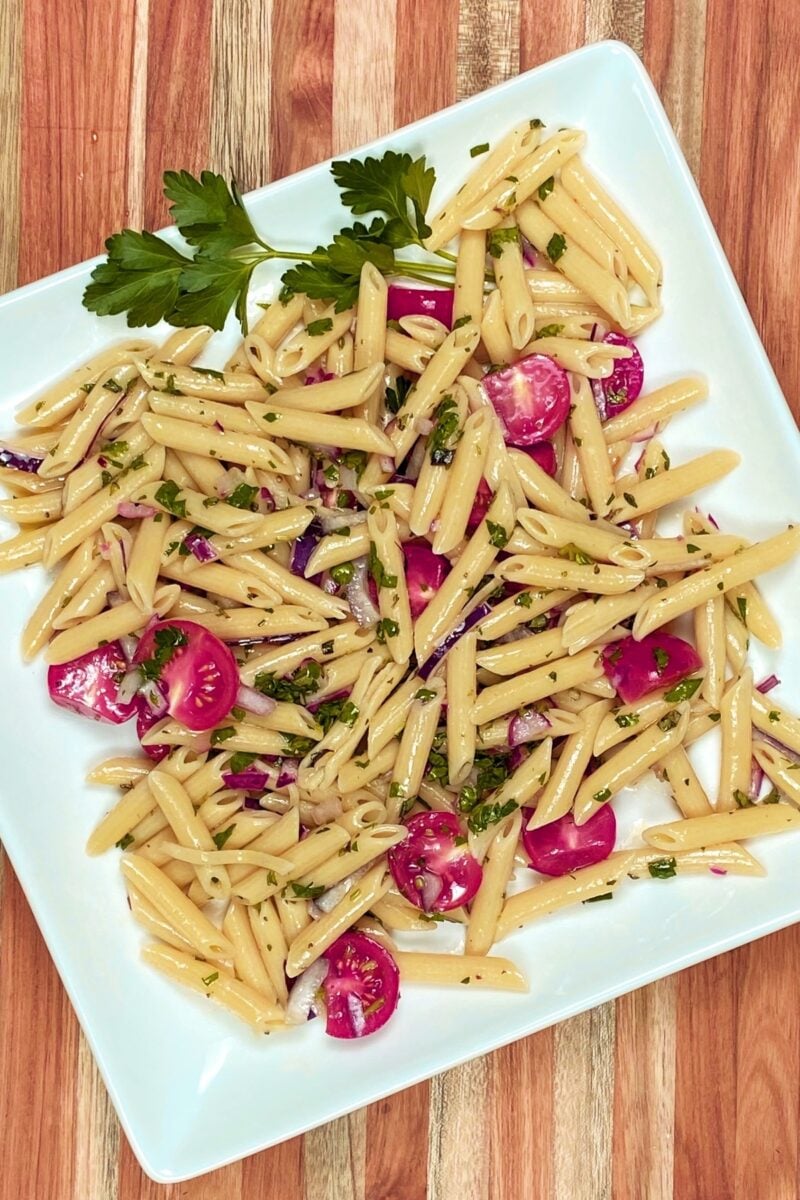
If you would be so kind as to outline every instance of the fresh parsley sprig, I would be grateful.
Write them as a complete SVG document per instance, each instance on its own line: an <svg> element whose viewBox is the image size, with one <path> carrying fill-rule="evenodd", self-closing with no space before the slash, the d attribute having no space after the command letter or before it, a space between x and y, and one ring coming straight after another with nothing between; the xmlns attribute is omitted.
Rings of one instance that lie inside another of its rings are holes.
<svg viewBox="0 0 800 1200"><path fill-rule="evenodd" d="M282 301L297 293L333 302L337 312L351 307L357 299L361 268L369 261L384 275L400 274L428 282L449 282L455 274L450 262L403 260L395 252L405 246L422 246L430 230L425 218L436 174L424 159L389 151L380 158L334 162L331 169L344 205L356 216L375 214L369 224L359 221L337 233L331 242L310 251L275 248L254 227L235 182L207 170L197 178L186 171L167 171L164 176L164 194L170 202L170 215L194 254L188 255L154 233L125 229L106 240L107 259L95 268L83 298L84 307L102 316L126 313L129 326L152 326L162 319L178 327L205 325L221 330L232 307L243 329L247 332L247 300L254 269L265 261L286 260L296 263L282 274ZM453 256L441 250L436 257L451 260Z"/></svg>

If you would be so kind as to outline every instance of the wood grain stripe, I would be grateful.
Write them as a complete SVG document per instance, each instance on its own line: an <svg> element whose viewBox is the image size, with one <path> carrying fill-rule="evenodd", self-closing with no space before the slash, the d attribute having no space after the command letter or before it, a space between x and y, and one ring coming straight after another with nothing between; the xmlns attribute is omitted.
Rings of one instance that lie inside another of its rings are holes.
<svg viewBox="0 0 800 1200"><path fill-rule="evenodd" d="M499 1050L490 1057L488 1097L490 1116L488 1124L490 1196L508 1198L527 1197L550 1200L554 1190L553 1151L555 1116L553 1099L554 1079L554 1029L550 1029Z"/></svg>
<svg viewBox="0 0 800 1200"><path fill-rule="evenodd" d="M270 1150L246 1159L242 1164L242 1200L304 1200L305 1194L303 1163L303 1137L297 1137Z"/></svg>
<svg viewBox="0 0 800 1200"><path fill-rule="evenodd" d="M462 99L494 85L519 73L520 0L461 0L459 13L457 87L458 98Z"/></svg>
<svg viewBox="0 0 800 1200"><path fill-rule="evenodd" d="M326 0L273 0L272 25L273 44L280 47L280 53L274 57L271 74L271 176L277 179L330 156L332 141L334 6Z"/></svg>
<svg viewBox="0 0 800 1200"><path fill-rule="evenodd" d="M108 231L123 227L126 213L126 179L134 0L119 0L113 7L100 0L87 0L79 5L54 5L47 0L27 0L25 12L24 85L22 148L22 198L19 273L22 282L41 276L100 251Z"/></svg>
<svg viewBox="0 0 800 1200"><path fill-rule="evenodd" d="M554 1087L556 1119L554 1145L555 1200L612 1200L612 1173L611 1162L613 1117L615 1010L613 1003L608 1003L561 1024L555 1028L555 1076Z"/></svg>
<svg viewBox="0 0 800 1200"><path fill-rule="evenodd" d="M395 58L394 53L396 14L396 0L336 0L333 84L333 120L331 153L335 155L390 132L394 125Z"/></svg>
<svg viewBox="0 0 800 1200"><path fill-rule="evenodd" d="M764 8L741 5L730 6L722 0L709 0L701 189L777 374L796 416L800 413L800 340L797 336L795 273L785 270L785 262L796 263L800 252L800 208L796 201L796 186L775 186L776 168L782 180L795 181L800 177L800 143L793 133L800 118L800 95L794 74L800 53L800 24L795 0L775 0ZM775 79L795 80L783 86L774 86Z"/></svg>
<svg viewBox="0 0 800 1200"><path fill-rule="evenodd" d="M0 211L3 215L3 235L0 239L0 292L10 290L16 283L19 221L21 87L22 83L23 0L7 0L0 7L0 61L3 65L0 75Z"/></svg>
<svg viewBox="0 0 800 1200"><path fill-rule="evenodd" d="M800 976L800 940L796 927L744 948L738 954L739 978L737 1037L737 1075L735 1169L736 1198L764 1194L764 1163L769 1163L769 1200L795 1200L798 1190L797 1176L800 1056L800 1010L791 987L776 986L776 980L797 980Z"/></svg>
<svg viewBox="0 0 800 1200"><path fill-rule="evenodd" d="M679 974L676 1033L678 1049L675 1090L675 1130L674 1195L677 1200L706 1200L710 1197L734 1197L736 1124L737 1120L736 1055L738 973L736 957L724 955Z"/></svg>
<svg viewBox="0 0 800 1200"><path fill-rule="evenodd" d="M641 56L643 52L644 44L645 0L586 0L584 40L588 43L606 39L616 39L626 42Z"/></svg>
<svg viewBox="0 0 800 1200"><path fill-rule="evenodd" d="M272 0L213 0L211 42L211 110L210 155L213 168L228 176L234 175L242 191L267 183L271 175L270 148L270 116L273 90L269 83L272 73Z"/></svg>
<svg viewBox="0 0 800 1200"><path fill-rule="evenodd" d="M76 1128L79 1132L76 1143L75 1174L73 1188L73 1200L85 1200L89 1197L99 1200L116 1200L118 1193L118 1160L120 1133L117 1119L86 1039L80 1033L75 1091Z"/></svg>
<svg viewBox="0 0 800 1200"><path fill-rule="evenodd" d="M675 1062L675 1017L676 997L674 980L669 978L623 997L616 1003L616 1037L613 1148L613 1195L618 1197L642 1195L658 1200L672 1196Z"/></svg>
<svg viewBox="0 0 800 1200"><path fill-rule="evenodd" d="M6 867L0 919L0 942L4 963L12 964L14 985L0 987L0 1077L5 1085L0 1091L0 1126L3 1130L3 1169L0 1173L0 1200L20 1200L26 1187L28 1196L68 1200L72 1197L77 1138L74 1090L78 1063L78 1024L12 869Z"/></svg>
<svg viewBox="0 0 800 1200"><path fill-rule="evenodd" d="M644 45L644 59L693 173L699 175L702 127L706 18L706 0L647 0Z"/></svg>
<svg viewBox="0 0 800 1200"><path fill-rule="evenodd" d="M426 1082L368 1107L366 1120L367 1146L365 1173L365 1193L368 1200L425 1200L427 1192L427 1154L430 1084Z"/></svg>
<svg viewBox="0 0 800 1200"><path fill-rule="evenodd" d="M305 1200L364 1200L365 1122L365 1110L361 1110L309 1132L304 1138Z"/></svg>
<svg viewBox="0 0 800 1200"><path fill-rule="evenodd" d="M147 101L148 67L149 0L135 0L133 29L128 124L128 135L126 177L127 202L125 224L129 226L141 226L144 220L145 196Z"/></svg>
<svg viewBox="0 0 800 1200"><path fill-rule="evenodd" d="M429 1127L428 1200L488 1200L497 1193L490 1192L488 1148L485 1135L486 1124L485 1115L489 1073L487 1058L474 1060L434 1078L431 1084Z"/></svg>
<svg viewBox="0 0 800 1200"><path fill-rule="evenodd" d="M397 0L395 59L403 67L396 75L395 100L395 126L401 126L421 118L453 103L456 97L456 65L459 7L459 0L437 0L435 21L430 20L431 7L425 0Z"/></svg>
<svg viewBox="0 0 800 1200"><path fill-rule="evenodd" d="M194 173L212 165L229 169L217 147L215 164L211 162L209 146L209 111L210 105L212 0L149 0L145 186L144 226L156 230L168 221L168 206L163 196L161 182L166 169L186 169ZM191 60L191 70L177 70L176 63Z"/></svg>
<svg viewBox="0 0 800 1200"><path fill-rule="evenodd" d="M551 0L547 7L547 20L542 20L542 12L539 6L528 2L522 4L520 18L520 69L524 71L580 47L584 40L584 3L580 0Z"/></svg>

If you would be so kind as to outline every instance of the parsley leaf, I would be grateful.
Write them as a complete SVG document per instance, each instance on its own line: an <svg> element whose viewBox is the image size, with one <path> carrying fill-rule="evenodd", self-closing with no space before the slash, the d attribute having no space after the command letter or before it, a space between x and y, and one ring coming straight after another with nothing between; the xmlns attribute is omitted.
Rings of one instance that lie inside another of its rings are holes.
<svg viewBox="0 0 800 1200"><path fill-rule="evenodd" d="M490 825L497 823L515 811L519 806L515 800L511 799L504 804L494 803L484 804L473 810L468 819L469 828L474 833L484 832Z"/></svg>
<svg viewBox="0 0 800 1200"><path fill-rule="evenodd" d="M151 233L126 229L106 240L107 259L92 270L91 281L84 292L83 304L90 311L102 316L126 313L128 325L132 327L156 325L160 320L170 318L178 299L182 272L191 262L177 250Z"/></svg>
<svg viewBox="0 0 800 1200"><path fill-rule="evenodd" d="M564 253L567 247L566 239L562 234L556 233L550 239L547 245L546 252L551 262L556 263Z"/></svg>
<svg viewBox="0 0 800 1200"><path fill-rule="evenodd" d="M225 253L233 249L253 244L264 245L253 227L234 180L229 188L223 177L210 171L203 171L198 180L187 171L167 171L164 175L164 194L171 203L170 214L185 240L191 245L202 247L204 251L219 251Z"/></svg>
<svg viewBox="0 0 800 1200"><path fill-rule="evenodd" d="M341 202L357 216L379 211L389 218L384 228L384 241L394 248L421 242L431 231L424 219L435 179L433 168L428 168L424 156L414 161L409 154L388 151L379 159L369 157L362 161L356 159L335 161L331 167L334 180L342 192ZM409 212L409 201L414 214Z"/></svg>
<svg viewBox="0 0 800 1200"><path fill-rule="evenodd" d="M664 699L671 703L677 703L691 698L697 691L701 685L702 679L698 677L693 678L688 678L681 681L664 694Z"/></svg>
<svg viewBox="0 0 800 1200"><path fill-rule="evenodd" d="M155 494L155 501L173 515L182 518L186 518L186 501L178 499L181 489L174 480L166 480L157 490Z"/></svg>

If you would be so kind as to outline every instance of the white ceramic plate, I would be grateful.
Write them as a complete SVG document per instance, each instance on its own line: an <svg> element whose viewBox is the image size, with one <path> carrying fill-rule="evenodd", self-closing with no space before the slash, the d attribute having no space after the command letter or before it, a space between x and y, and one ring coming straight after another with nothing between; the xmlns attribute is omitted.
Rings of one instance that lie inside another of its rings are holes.
<svg viewBox="0 0 800 1200"><path fill-rule="evenodd" d="M0 642L0 745L2 752L0 832L90 1043L132 1146L146 1171L159 1182L193 1177L270 1145L660 977L787 925L800 917L796 837L768 839L754 848L770 870L767 879L691 878L624 884L613 901L549 917L501 945L527 971L532 991L524 996L407 987L395 1018L382 1033L361 1043L328 1039L316 1021L287 1036L258 1039L211 1004L177 988L138 963L139 934L127 911L116 852L94 861L83 855L86 837L113 797L83 784L84 772L99 757L131 749L131 731L86 723L48 703L42 663L23 668L17 652L17 635L44 585L39 569L0 578L4 638ZM708 375L713 398L669 427L667 442L674 462L723 444L743 453L743 467L701 498L722 522L757 538L800 516L799 437L653 86L636 57L619 43L587 47L368 146L378 154L389 147L427 154L438 172L434 208L470 168L469 146L490 140L526 116L588 130L588 160L657 246L665 263L664 317L641 338L649 388L695 370ZM80 297L92 264L84 264L0 298L1 429L9 427L16 406L126 331L122 319L97 319L81 308ZM251 194L247 208L276 244L313 245L347 221L325 163ZM800 572L796 566L776 572L768 579L767 596L789 635L781 656L758 655L757 670L776 671L786 682L778 694L788 706L800 710L800 645L793 632ZM616 803L621 827L629 835L669 810L654 788ZM717 748L704 738L699 766L712 788ZM218 343L213 365L223 359L238 336L232 324Z"/></svg>

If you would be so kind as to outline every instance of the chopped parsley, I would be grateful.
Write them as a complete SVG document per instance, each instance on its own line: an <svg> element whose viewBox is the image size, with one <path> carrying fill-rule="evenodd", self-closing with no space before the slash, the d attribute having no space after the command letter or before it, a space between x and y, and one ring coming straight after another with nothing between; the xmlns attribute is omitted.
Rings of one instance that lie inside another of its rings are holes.
<svg viewBox="0 0 800 1200"><path fill-rule="evenodd" d="M344 563L333 566L330 570L331 579L339 586L343 586L348 584L352 581L355 570L352 560Z"/></svg>
<svg viewBox="0 0 800 1200"><path fill-rule="evenodd" d="M495 228L490 232L487 243L487 249L490 256L495 259L500 258L507 245L520 245L520 234L518 228L513 226Z"/></svg>
<svg viewBox="0 0 800 1200"><path fill-rule="evenodd" d="M296 898L315 899L322 895L325 889L324 885L314 885L312 884L306 885L294 882L289 885Z"/></svg>
<svg viewBox="0 0 800 1200"><path fill-rule="evenodd" d="M563 324L553 323L541 327L536 333L536 339L552 337L557 337L563 332L564 326Z"/></svg>
<svg viewBox="0 0 800 1200"><path fill-rule="evenodd" d="M333 320L330 318L323 318L310 322L306 327L306 332L311 336L319 336L325 333L330 332L333 328Z"/></svg>
<svg viewBox="0 0 800 1200"><path fill-rule="evenodd" d="M552 263L556 263L564 253L567 247L566 239L562 234L556 233L549 240L546 251L549 258Z"/></svg>
<svg viewBox="0 0 800 1200"><path fill-rule="evenodd" d="M510 536L504 527L498 523L491 521L487 519L486 523L491 545L501 549L507 545Z"/></svg>
<svg viewBox="0 0 800 1200"><path fill-rule="evenodd" d="M635 713L631 713L629 714L619 714L614 719L620 728L629 728L635 726L639 721L639 715Z"/></svg>
<svg viewBox="0 0 800 1200"><path fill-rule="evenodd" d="M678 703L692 698L698 690L702 682L702 678L698 677L684 679L664 694L664 699L670 703Z"/></svg>
<svg viewBox="0 0 800 1200"><path fill-rule="evenodd" d="M154 651L150 658L144 660L138 664L138 669L146 683L160 678L163 667L171 661L178 649L188 644L188 635L182 630L175 626L168 625L154 630Z"/></svg>
<svg viewBox="0 0 800 1200"><path fill-rule="evenodd" d="M352 728L355 724L359 716L360 710L352 701L346 700L343 704L340 712L339 719L342 723Z"/></svg>
<svg viewBox="0 0 800 1200"><path fill-rule="evenodd" d="M155 499L158 504L172 514L181 518L185 518L187 514L186 509L186 501L178 499L181 489L175 481L167 480L156 490Z"/></svg>
<svg viewBox="0 0 800 1200"><path fill-rule="evenodd" d="M130 832L115 843L116 847L124 851L136 840Z"/></svg>
<svg viewBox="0 0 800 1200"><path fill-rule="evenodd" d="M489 150L489 142L485 142L471 147L469 152L471 157L473 158L485 153Z"/></svg>
<svg viewBox="0 0 800 1200"><path fill-rule="evenodd" d="M213 840L218 850L221 850L234 832L235 826L232 824L224 830L214 834L213 836Z"/></svg>
<svg viewBox="0 0 800 1200"><path fill-rule="evenodd" d="M511 799L504 804L494 803L487 803L473 810L468 818L468 825L471 831L476 834L485 831L489 826L497 823L515 811L519 806L515 800Z"/></svg>
<svg viewBox="0 0 800 1200"><path fill-rule="evenodd" d="M202 983L207 987L208 987L219 979L219 972L214 972L202 978Z"/></svg>
<svg viewBox="0 0 800 1200"><path fill-rule="evenodd" d="M396 574L390 574L386 569L380 559L374 543L370 542L368 561L368 569L378 589L389 588L395 588L398 582Z"/></svg>
<svg viewBox="0 0 800 1200"><path fill-rule="evenodd" d="M260 672L255 676L254 686L259 691L275 700L299 704L304 704L308 696L319 689L322 675L322 667L314 660L310 659L302 663L289 677L282 677L273 672Z"/></svg>
<svg viewBox="0 0 800 1200"><path fill-rule="evenodd" d="M397 414L404 405L412 386L411 382L405 377L401 375L395 379L394 386L386 388L384 399L387 410L393 414Z"/></svg>
<svg viewBox="0 0 800 1200"><path fill-rule="evenodd" d="M447 395L441 400L434 413L436 423L428 438L427 447L430 458L431 464L449 467L452 463L455 455L454 447L461 436L459 429L459 417L456 403L451 395Z"/></svg>
<svg viewBox="0 0 800 1200"><path fill-rule="evenodd" d="M228 764L228 771L233 774L238 774L246 770L258 757L257 753L243 752L238 752L233 754Z"/></svg>
<svg viewBox="0 0 800 1200"><path fill-rule="evenodd" d="M398 636L399 632L399 623L389 618L384 618L379 620L376 626L376 634L377 640L381 643L385 643L386 639Z"/></svg>
<svg viewBox="0 0 800 1200"><path fill-rule="evenodd" d="M253 511L255 508L255 502L259 489L257 486L247 484L243 482L238 485L226 498L227 503L232 506L240 509Z"/></svg>
<svg viewBox="0 0 800 1200"><path fill-rule="evenodd" d="M741 595L736 597L736 603L738 614L743 624L747 625L747 614L748 602L746 597Z"/></svg>
<svg viewBox="0 0 800 1200"><path fill-rule="evenodd" d="M237 732L235 726L227 726L215 729L211 732L210 739L211 746L215 746L224 742L235 736Z"/></svg>
<svg viewBox="0 0 800 1200"><path fill-rule="evenodd" d="M594 565L596 560L574 543L568 543L558 550L559 557L565 558L580 565Z"/></svg>
<svg viewBox="0 0 800 1200"><path fill-rule="evenodd" d="M538 196L541 201L543 201L552 193L554 186L554 177L552 175L541 184L538 189Z"/></svg>
<svg viewBox="0 0 800 1200"><path fill-rule="evenodd" d="M592 795L594 800L599 803L603 803L611 798L611 789L607 787Z"/></svg>
<svg viewBox="0 0 800 1200"><path fill-rule="evenodd" d="M664 879L674 877L677 872L677 866L675 857L671 857L653 861L648 864L648 869L649 873L653 878Z"/></svg>
<svg viewBox="0 0 800 1200"><path fill-rule="evenodd" d="M282 733L282 737L286 743L288 752L293 757L302 758L314 748L315 744L314 739L292 734Z"/></svg>
<svg viewBox="0 0 800 1200"><path fill-rule="evenodd" d="M530 592L523 592L516 595L514 602L515 606L529 608L532 606L532 597Z"/></svg>
<svg viewBox="0 0 800 1200"><path fill-rule="evenodd" d="M657 672L661 674L669 664L670 658L668 653L662 647L656 647L653 651L653 655L656 665Z"/></svg>
<svg viewBox="0 0 800 1200"><path fill-rule="evenodd" d="M420 700L424 703L427 703L436 698L436 690L425 688L420 688L414 695L414 699Z"/></svg>
<svg viewBox="0 0 800 1200"><path fill-rule="evenodd" d="M452 326L452 330L458 329L470 323L472 320L471 314L464 314L456 320Z"/></svg>

